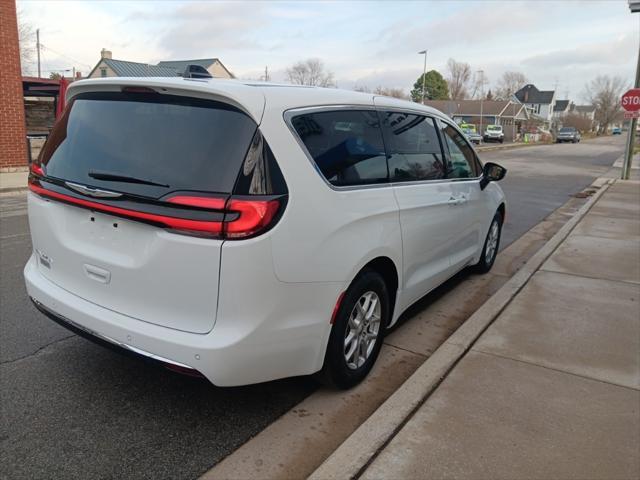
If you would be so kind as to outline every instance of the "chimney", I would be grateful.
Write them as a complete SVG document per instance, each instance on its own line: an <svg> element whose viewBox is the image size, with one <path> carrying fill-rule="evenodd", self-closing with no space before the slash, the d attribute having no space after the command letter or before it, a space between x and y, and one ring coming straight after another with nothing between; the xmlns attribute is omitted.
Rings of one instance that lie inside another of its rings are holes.
<svg viewBox="0 0 640 480"><path fill-rule="evenodd" d="M75 79L78 80L82 79L82 73L78 71L76 73Z"/></svg>
<svg viewBox="0 0 640 480"><path fill-rule="evenodd" d="M104 47L101 51L101 58L112 59L112 53L110 50L106 50Z"/></svg>

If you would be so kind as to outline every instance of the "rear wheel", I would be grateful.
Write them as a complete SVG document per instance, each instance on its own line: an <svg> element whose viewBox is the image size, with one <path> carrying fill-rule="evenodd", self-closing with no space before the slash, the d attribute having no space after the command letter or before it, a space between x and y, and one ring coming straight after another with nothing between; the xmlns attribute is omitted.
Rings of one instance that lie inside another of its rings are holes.
<svg viewBox="0 0 640 480"><path fill-rule="evenodd" d="M333 325L320 378L323 383L344 389L352 387L364 379L374 365L381 348L384 332L389 322L389 294L385 283L380 274L371 270L365 270L354 281L345 293Z"/></svg>
<svg viewBox="0 0 640 480"><path fill-rule="evenodd" d="M486 273L490 271L495 261L499 247L500 241L503 218L500 212L496 212L489 228L480 259L478 263L474 265L475 270L481 273Z"/></svg>

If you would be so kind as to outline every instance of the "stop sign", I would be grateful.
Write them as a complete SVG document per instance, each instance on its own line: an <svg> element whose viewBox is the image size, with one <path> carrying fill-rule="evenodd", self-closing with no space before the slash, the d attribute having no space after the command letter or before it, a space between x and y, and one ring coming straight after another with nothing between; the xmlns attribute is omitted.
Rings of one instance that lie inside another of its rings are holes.
<svg viewBox="0 0 640 480"><path fill-rule="evenodd" d="M624 110L629 111L636 111L640 110L640 88L633 88L628 91L623 95L621 100L621 104Z"/></svg>

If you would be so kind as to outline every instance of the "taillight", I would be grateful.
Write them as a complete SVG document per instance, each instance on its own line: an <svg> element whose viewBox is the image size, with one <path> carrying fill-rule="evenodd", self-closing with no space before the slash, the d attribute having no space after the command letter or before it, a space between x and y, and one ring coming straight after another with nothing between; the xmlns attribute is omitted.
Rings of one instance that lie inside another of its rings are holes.
<svg viewBox="0 0 640 480"><path fill-rule="evenodd" d="M250 237L260 234L272 226L281 207L283 197L276 199L260 199L230 198L178 195L163 200L158 206L185 207L184 214L172 212L171 216L158 211L152 212L141 211L116 204L106 204L99 201L80 198L51 190L41 185L38 179L30 179L29 184L31 191L45 197L88 209L112 214L135 220L159 225L175 233L211 238L236 240ZM31 170L35 175L44 176L42 169L35 168L33 163Z"/></svg>
<svg viewBox="0 0 640 480"><path fill-rule="evenodd" d="M45 173L43 167L38 163L32 162L30 166L30 173L31 173L38 176L44 177Z"/></svg>
<svg viewBox="0 0 640 480"><path fill-rule="evenodd" d="M280 204L279 200L240 200L231 198L228 203L226 211L230 213L237 213L240 215L235 220L229 221L225 218L224 227L224 231L226 238L233 239L245 238L256 234L268 227L278 212Z"/></svg>
<svg viewBox="0 0 640 480"><path fill-rule="evenodd" d="M222 211L225 215L219 232L215 232L218 238L227 239L241 239L250 237L260 233L270 227L280 208L281 204L279 199L259 200L230 198L227 202L223 198L188 196L178 195L165 200L173 204Z"/></svg>
<svg viewBox="0 0 640 480"><path fill-rule="evenodd" d="M208 209L223 210L225 206L226 200L223 198L203 197L186 196L175 196L166 200L170 203L187 206Z"/></svg>

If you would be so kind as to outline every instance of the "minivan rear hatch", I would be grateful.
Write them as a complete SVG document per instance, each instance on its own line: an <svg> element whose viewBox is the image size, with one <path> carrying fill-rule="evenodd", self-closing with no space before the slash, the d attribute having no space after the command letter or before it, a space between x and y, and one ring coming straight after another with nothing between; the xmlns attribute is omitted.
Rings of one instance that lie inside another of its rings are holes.
<svg viewBox="0 0 640 480"><path fill-rule="evenodd" d="M59 286L90 302L142 321L189 332L206 333L212 329L215 321L222 244L221 225L232 216L225 208L257 129L257 123L243 111L221 101L158 93L147 88L135 87L114 91L80 93L73 98L53 130L30 176L29 218L34 249L42 275Z"/></svg>

